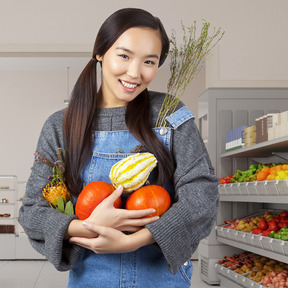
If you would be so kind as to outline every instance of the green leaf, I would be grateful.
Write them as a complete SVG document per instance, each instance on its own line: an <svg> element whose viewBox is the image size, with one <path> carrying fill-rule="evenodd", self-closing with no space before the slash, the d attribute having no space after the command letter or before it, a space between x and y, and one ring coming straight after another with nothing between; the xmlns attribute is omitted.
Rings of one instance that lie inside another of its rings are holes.
<svg viewBox="0 0 288 288"><path fill-rule="evenodd" d="M74 215L74 212L73 203L70 201L69 200L66 204L65 211L64 213L68 215Z"/></svg>
<svg viewBox="0 0 288 288"><path fill-rule="evenodd" d="M58 196L57 201L58 210L64 213L64 202L62 197L60 196Z"/></svg>

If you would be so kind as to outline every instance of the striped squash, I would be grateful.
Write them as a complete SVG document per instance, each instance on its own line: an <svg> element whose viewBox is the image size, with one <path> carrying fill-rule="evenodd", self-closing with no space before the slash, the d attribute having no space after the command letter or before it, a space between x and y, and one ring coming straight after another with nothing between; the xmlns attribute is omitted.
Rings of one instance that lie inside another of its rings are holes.
<svg viewBox="0 0 288 288"><path fill-rule="evenodd" d="M145 184L146 180L147 180L150 173L157 164L157 160L153 154L149 153L138 153L129 156L123 159L112 166L109 176L111 182L115 188L119 185L123 185L124 191L126 193L130 193L136 190Z"/></svg>

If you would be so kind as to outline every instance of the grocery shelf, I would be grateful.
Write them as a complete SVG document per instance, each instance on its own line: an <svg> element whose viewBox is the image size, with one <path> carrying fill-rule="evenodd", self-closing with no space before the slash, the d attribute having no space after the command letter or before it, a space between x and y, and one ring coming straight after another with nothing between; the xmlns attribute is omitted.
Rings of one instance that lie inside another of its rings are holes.
<svg viewBox="0 0 288 288"><path fill-rule="evenodd" d="M278 88L269 89L265 88L208 88L198 99L207 103L207 122L200 132L207 137L207 149L217 177L221 177L225 175L233 175L236 169L244 170L254 163L265 163L276 162L280 159L288 160L288 135L263 142L225 153L226 133L240 126L253 126L258 118L271 113L280 113L287 110L288 89ZM223 219L237 219L244 213L249 213L255 209L286 209L288 201L288 185L287 181L283 180L225 184L219 185L219 193L220 197L219 210L216 223L223 223ZM208 239L214 239L227 249L241 249L288 263L288 256L284 250L286 243L272 241L268 238L252 237L252 232L249 236L240 231L236 233L226 230L218 231L214 229ZM240 282L236 279L223 275L217 271L221 288L258 287L256 283ZM209 249L206 254L207 262L215 259L213 249ZM212 276L208 276L210 281L215 280ZM208 271L207 275L214 275Z"/></svg>
<svg viewBox="0 0 288 288"><path fill-rule="evenodd" d="M215 266L218 273L218 275L221 280L221 288L237 288L242 287L251 288L249 287L258 288L267 288L267 287L248 278L243 275L239 274L228 268L224 267L220 264L216 264Z"/></svg>
<svg viewBox="0 0 288 288"><path fill-rule="evenodd" d="M255 246L260 243L259 242L255 241L256 245L254 246L245 243L241 243L234 240L218 236L217 239L219 242L241 249L270 258L287 263L288 263L288 257L286 253L286 255L271 251L267 250L263 248L263 243L259 245L259 247ZM277 240L279 239L275 239L271 238L271 240ZM282 242L287 242L286 246L288 244L287 240ZM269 237L266 237L261 236L259 237L267 238ZM271 247L272 245L273 241L272 243L271 241Z"/></svg>
<svg viewBox="0 0 288 288"><path fill-rule="evenodd" d="M280 204L287 203L288 201L288 196L280 196L282 197L276 196L252 196L246 195L248 196L228 195L220 195L220 201L233 202L249 202L260 203L258 202L265 203L275 203Z"/></svg>
<svg viewBox="0 0 288 288"><path fill-rule="evenodd" d="M222 201L245 202L249 201L250 202L275 203L288 203L288 180L265 180L267 181L244 182L239 183L221 184L217 187L219 187L220 200Z"/></svg>
<svg viewBox="0 0 288 288"><path fill-rule="evenodd" d="M255 145L250 146L224 153L221 156L221 158L230 157L258 157L269 156L273 154L271 153L278 152L287 152L288 140L288 136L278 138L271 140L255 144Z"/></svg>

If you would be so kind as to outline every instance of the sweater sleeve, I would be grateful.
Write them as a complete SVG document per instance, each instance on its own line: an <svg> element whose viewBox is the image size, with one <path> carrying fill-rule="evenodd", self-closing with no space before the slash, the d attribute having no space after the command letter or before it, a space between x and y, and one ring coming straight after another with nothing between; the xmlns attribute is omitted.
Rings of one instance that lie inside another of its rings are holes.
<svg viewBox="0 0 288 288"><path fill-rule="evenodd" d="M41 254L45 256L55 267L58 271L65 271L70 269L76 261L81 251L79 246L71 244L67 241L63 239L68 226L72 220L78 218L74 215L67 215L55 209L51 208L47 200L42 197L42 188L46 186L49 182L48 177L52 175L52 168L38 161L33 164L30 176L27 182L25 194L19 213L19 222L26 233L33 248ZM57 112L48 118L43 127L39 138L36 150L44 155L53 163L57 160L57 148L63 148L62 133L62 126L63 112Z"/></svg>
<svg viewBox="0 0 288 288"><path fill-rule="evenodd" d="M175 274L181 265L188 260L199 245L200 240L208 236L215 222L217 213L218 203L218 186L219 180L214 174L214 170L212 166L207 152L199 132L192 118L174 130L172 141L172 150L176 163L176 167L174 175L175 195L175 203L161 216L159 220L146 226L149 230L165 256L168 268L171 273Z"/></svg>

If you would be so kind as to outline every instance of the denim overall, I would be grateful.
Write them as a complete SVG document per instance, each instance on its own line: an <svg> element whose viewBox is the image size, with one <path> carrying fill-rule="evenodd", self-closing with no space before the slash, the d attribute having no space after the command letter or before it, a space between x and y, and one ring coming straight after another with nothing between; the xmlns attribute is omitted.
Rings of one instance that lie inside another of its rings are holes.
<svg viewBox="0 0 288 288"><path fill-rule="evenodd" d="M71 270L69 276L68 288L77 288L81 287L90 288L140 288L144 287L151 288L155 287L160 288L189 288L193 270L192 265L190 260L181 266L177 273L174 275L169 272L163 255L160 250L153 245L149 245L139 249L134 252L119 254L97 254L85 248L80 255L77 262ZM93 181L100 180L110 183L109 174L111 167L120 160L130 155L132 150L141 143L132 136L130 132L126 131L106 131L95 132L95 136L96 140L93 149L93 154L89 164L85 168L83 172L83 182L87 184ZM163 144L170 150L170 140L172 129L177 127L194 116L185 106L168 117L167 120L170 123L171 127L154 128L153 130ZM128 196L123 193L123 197Z"/></svg>

